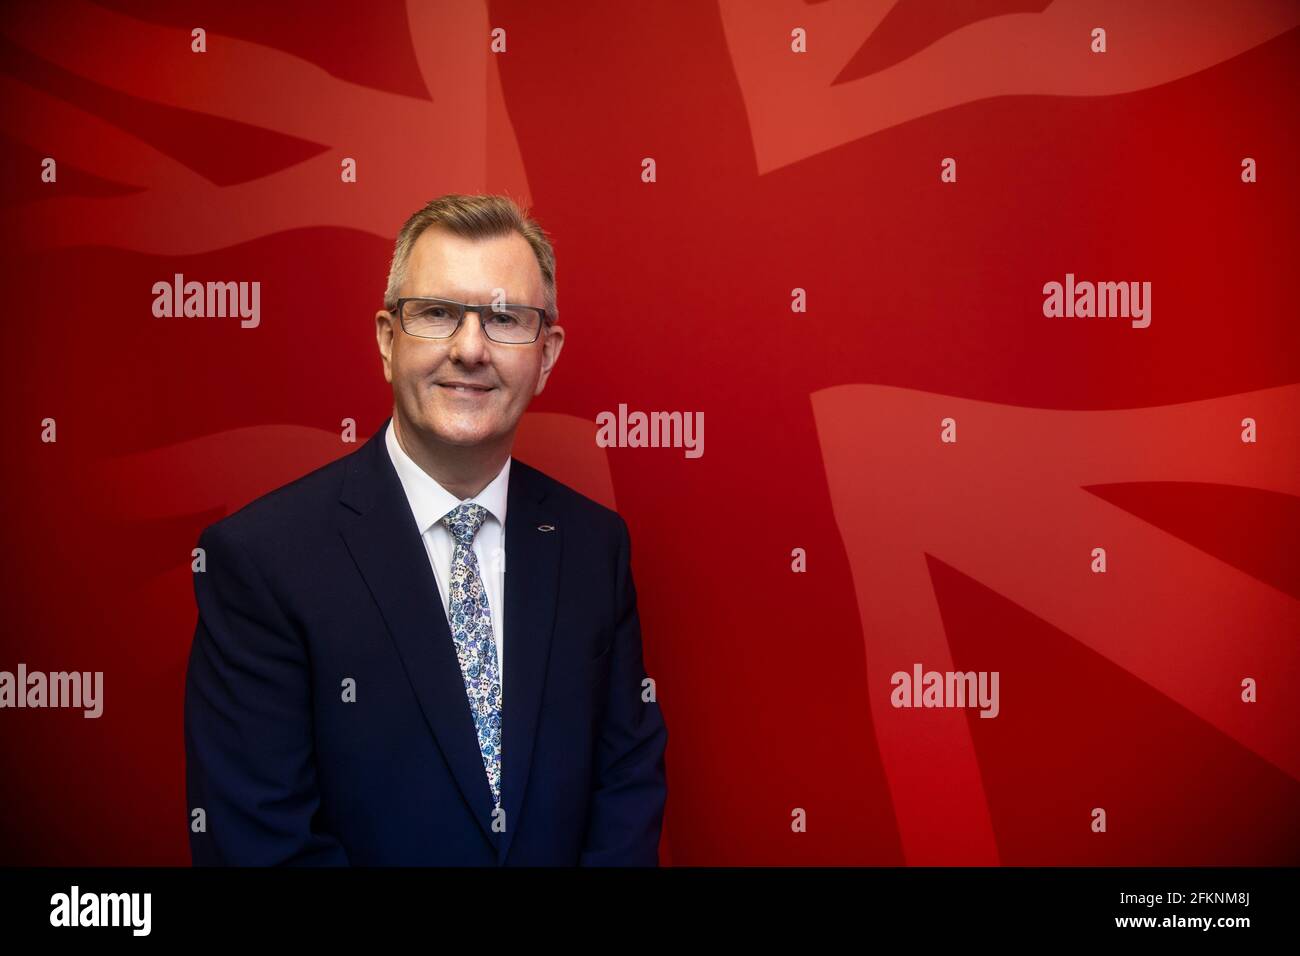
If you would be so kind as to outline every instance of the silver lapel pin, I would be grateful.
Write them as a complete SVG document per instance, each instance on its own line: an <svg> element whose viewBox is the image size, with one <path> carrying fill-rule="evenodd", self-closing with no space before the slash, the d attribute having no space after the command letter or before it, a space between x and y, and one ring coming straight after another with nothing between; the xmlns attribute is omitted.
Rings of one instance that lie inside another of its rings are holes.
<svg viewBox="0 0 1300 956"><path fill-rule="evenodd" d="M543 524L538 526L538 530L545 532L555 531L555 526L548 524Z"/></svg>

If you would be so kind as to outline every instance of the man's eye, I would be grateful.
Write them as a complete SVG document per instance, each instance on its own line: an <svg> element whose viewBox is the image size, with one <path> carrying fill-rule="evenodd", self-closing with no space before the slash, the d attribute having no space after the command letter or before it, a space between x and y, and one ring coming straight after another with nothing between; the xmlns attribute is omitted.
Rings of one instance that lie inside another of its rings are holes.
<svg viewBox="0 0 1300 956"><path fill-rule="evenodd" d="M492 317L497 324L512 324L518 321L517 317L514 313L508 312L495 312Z"/></svg>

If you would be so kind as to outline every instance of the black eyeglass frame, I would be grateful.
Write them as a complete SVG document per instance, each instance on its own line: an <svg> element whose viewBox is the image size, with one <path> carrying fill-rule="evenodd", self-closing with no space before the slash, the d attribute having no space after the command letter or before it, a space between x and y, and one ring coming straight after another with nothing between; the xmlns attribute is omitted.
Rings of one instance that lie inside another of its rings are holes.
<svg viewBox="0 0 1300 956"><path fill-rule="evenodd" d="M481 304L464 303L446 298L425 296L409 296L397 299L393 308L384 310L399 318L399 323L406 334L429 340L444 340L454 337L463 323L468 312L473 311L477 313L481 327L486 337L495 344L514 345L535 344L547 322L548 314L545 308L515 303L504 303L498 307L489 303ZM460 309L458 321L452 332L444 336L421 335L405 328L404 304L409 301L434 302L454 306ZM486 328L486 319L489 315L508 309L525 309L538 313L540 317L538 327L533 339L523 342L502 342L493 338Z"/></svg>

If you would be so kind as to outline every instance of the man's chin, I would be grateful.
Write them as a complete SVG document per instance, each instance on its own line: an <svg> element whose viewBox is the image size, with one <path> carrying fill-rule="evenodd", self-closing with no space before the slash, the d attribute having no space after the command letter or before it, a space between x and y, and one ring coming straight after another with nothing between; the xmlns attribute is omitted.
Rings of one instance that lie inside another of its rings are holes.
<svg viewBox="0 0 1300 956"><path fill-rule="evenodd" d="M418 416L412 420L412 427L425 442L460 447L470 447L492 441L499 433L494 428L494 422L486 420L492 416L483 415L481 421L466 415L463 410L458 413L433 403L426 403L419 408Z"/></svg>
<svg viewBox="0 0 1300 956"><path fill-rule="evenodd" d="M493 434L489 429L483 428L456 429L438 428L432 428L425 432L426 436L433 441L445 445L460 447L470 447L482 444L492 439Z"/></svg>

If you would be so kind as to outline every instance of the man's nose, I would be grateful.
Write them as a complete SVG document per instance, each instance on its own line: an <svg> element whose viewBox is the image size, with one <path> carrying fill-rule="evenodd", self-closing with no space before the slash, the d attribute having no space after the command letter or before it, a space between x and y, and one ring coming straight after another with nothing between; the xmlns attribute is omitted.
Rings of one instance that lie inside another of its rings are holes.
<svg viewBox="0 0 1300 956"><path fill-rule="evenodd" d="M488 347L488 342L478 310L467 309L463 320L451 339L452 358L471 363L480 359Z"/></svg>

